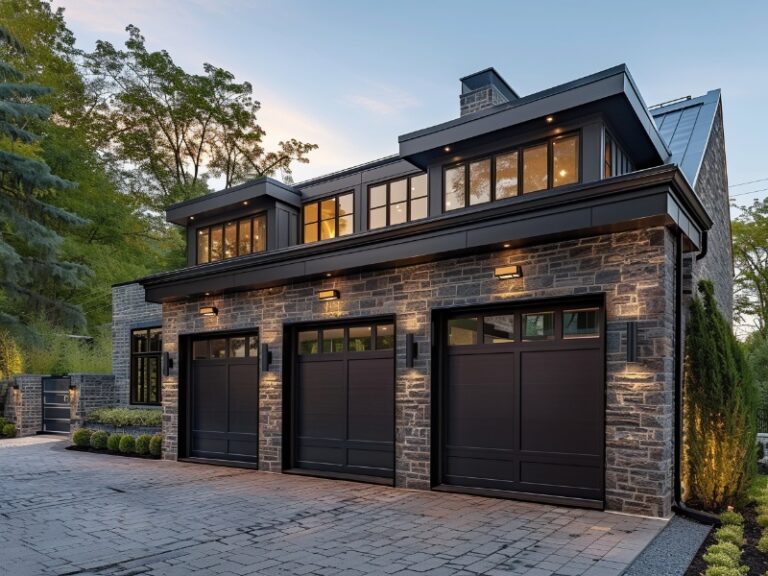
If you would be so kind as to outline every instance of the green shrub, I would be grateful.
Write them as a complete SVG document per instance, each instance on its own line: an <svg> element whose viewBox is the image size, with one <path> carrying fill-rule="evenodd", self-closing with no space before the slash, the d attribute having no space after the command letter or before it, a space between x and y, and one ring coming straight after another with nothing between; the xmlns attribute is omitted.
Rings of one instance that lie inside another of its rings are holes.
<svg viewBox="0 0 768 576"><path fill-rule="evenodd" d="M736 525L740 526L744 524L744 518L740 513L730 510L724 512L720 515L720 519L723 525Z"/></svg>
<svg viewBox="0 0 768 576"><path fill-rule="evenodd" d="M768 553L768 531L765 531L761 537L758 541L756 546L758 550L764 553Z"/></svg>
<svg viewBox="0 0 768 576"><path fill-rule="evenodd" d="M685 478L690 499L711 510L721 509L744 499L756 470L755 451L758 392L750 374L744 353L729 324L717 306L712 281L701 281L697 287L701 297L693 298L690 304L690 314L686 332L686 368L685 372L686 416L686 462Z"/></svg>
<svg viewBox="0 0 768 576"><path fill-rule="evenodd" d="M0 330L0 380L8 380L13 376L22 372L22 357L20 349L16 341L8 331L4 330Z"/></svg>
<svg viewBox="0 0 768 576"><path fill-rule="evenodd" d="M15 425L11 423L6 423L1 429L2 435L9 438L14 438L17 434L17 429Z"/></svg>
<svg viewBox="0 0 768 576"><path fill-rule="evenodd" d="M135 450L137 454L141 455L145 455L149 454L150 444L152 437L151 435L145 434L146 435L141 435L136 439Z"/></svg>
<svg viewBox="0 0 768 576"><path fill-rule="evenodd" d="M741 566L737 568L721 566L711 566L704 572L704 576L743 576L749 572L749 568L745 566Z"/></svg>
<svg viewBox="0 0 768 576"><path fill-rule="evenodd" d="M113 452L119 452L119 446L122 436L121 434L110 434L107 440L107 449Z"/></svg>
<svg viewBox="0 0 768 576"><path fill-rule="evenodd" d="M5 418L1 417L0 418L0 430L2 430L2 429L8 422Z"/></svg>
<svg viewBox="0 0 768 576"><path fill-rule="evenodd" d="M708 550L702 557L709 566L721 566L733 568L737 568L739 565L739 559L734 559L731 555L721 552L712 552Z"/></svg>
<svg viewBox="0 0 768 576"><path fill-rule="evenodd" d="M72 439L75 445L81 447L90 447L90 439L93 432L92 430L85 428L78 428L73 434Z"/></svg>
<svg viewBox="0 0 768 576"><path fill-rule="evenodd" d="M741 558L742 550L737 546L730 542L721 542L709 546L706 551L707 553L718 554L723 554L728 556L738 563Z"/></svg>
<svg viewBox="0 0 768 576"><path fill-rule="evenodd" d="M147 427L157 427L161 426L162 416L161 410L145 409L115 408L102 408L91 411L88 415L86 420L90 422L119 427L144 426Z"/></svg>
<svg viewBox="0 0 768 576"><path fill-rule="evenodd" d="M743 528L739 526L727 525L716 530L715 537L718 543L729 542L739 547L743 546L744 538Z"/></svg>
<svg viewBox="0 0 768 576"><path fill-rule="evenodd" d="M120 453L127 454L132 454L135 450L135 439L129 434L123 434L119 442L119 449Z"/></svg>
<svg viewBox="0 0 768 576"><path fill-rule="evenodd" d="M90 444L91 448L98 450L103 450L107 448L107 443L109 435L107 432L101 431L96 431L91 435L90 440Z"/></svg>
<svg viewBox="0 0 768 576"><path fill-rule="evenodd" d="M161 456L162 448L162 437L160 434L156 434L151 437L149 448L150 455L158 457Z"/></svg>
<svg viewBox="0 0 768 576"><path fill-rule="evenodd" d="M757 516L757 523L762 527L768 527L768 513L762 513Z"/></svg>

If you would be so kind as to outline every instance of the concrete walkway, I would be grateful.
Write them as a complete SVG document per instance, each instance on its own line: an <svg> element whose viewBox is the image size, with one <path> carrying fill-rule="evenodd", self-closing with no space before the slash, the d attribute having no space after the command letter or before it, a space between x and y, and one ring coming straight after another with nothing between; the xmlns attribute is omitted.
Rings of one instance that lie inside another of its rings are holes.
<svg viewBox="0 0 768 576"><path fill-rule="evenodd" d="M454 576L470 575L589 576L618 576L665 525L664 521L614 514L444 493L417 491L205 465L152 461L63 450L66 442L40 436L32 439L0 440L0 576L80 575L190 575L328 575L359 576L371 574Z"/></svg>

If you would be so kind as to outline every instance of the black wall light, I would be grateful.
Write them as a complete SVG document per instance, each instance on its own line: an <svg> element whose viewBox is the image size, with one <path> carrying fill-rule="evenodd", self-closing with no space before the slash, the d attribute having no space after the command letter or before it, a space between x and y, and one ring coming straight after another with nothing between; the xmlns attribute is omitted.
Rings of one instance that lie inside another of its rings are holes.
<svg viewBox="0 0 768 576"><path fill-rule="evenodd" d="M170 376L170 371L173 367L173 360L170 356L169 352L165 351L167 352L163 352L163 376Z"/></svg>
<svg viewBox="0 0 768 576"><path fill-rule="evenodd" d="M637 334L637 321L629 321L627 324L627 341L626 345L627 349L627 357L626 361L629 363L633 363L637 362L638 347Z"/></svg>
<svg viewBox="0 0 768 576"><path fill-rule="evenodd" d="M272 361L272 353L269 349L268 344L262 342L260 351L261 361L261 372L268 372Z"/></svg>
<svg viewBox="0 0 768 576"><path fill-rule="evenodd" d="M406 368L414 368L414 361L418 356L418 343L414 339L414 334L410 333L406 333Z"/></svg>

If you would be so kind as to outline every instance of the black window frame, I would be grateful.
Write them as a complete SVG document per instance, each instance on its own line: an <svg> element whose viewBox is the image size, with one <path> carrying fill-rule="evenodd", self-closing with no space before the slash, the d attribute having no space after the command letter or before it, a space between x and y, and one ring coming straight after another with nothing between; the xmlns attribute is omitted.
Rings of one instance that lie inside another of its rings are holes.
<svg viewBox="0 0 768 576"><path fill-rule="evenodd" d="M607 127L604 127L602 177L604 179L624 175L633 172L635 169L633 164L629 157L623 148ZM608 149L610 152L610 162L606 158ZM608 168L610 168L610 174L606 173Z"/></svg>
<svg viewBox="0 0 768 576"><path fill-rule="evenodd" d="M393 225L400 225L429 218L429 176L425 171L420 173L394 178L384 181L374 183L367 186L367 220L366 224L368 230L377 230L387 228ZM391 224L391 183L406 180L406 221L398 224ZM412 219L411 214L411 205L413 201L422 198L427 198L427 213L423 218ZM386 185L386 199L385 204L374 207L371 204L371 189ZM412 179L422 176L426 178L426 184L425 189L427 193L423 196L413 197L411 183ZM386 224L375 228L371 228L371 211L375 209L380 209L385 207L386 217Z"/></svg>
<svg viewBox="0 0 768 576"><path fill-rule="evenodd" d="M312 244L318 242L336 239L344 236L348 236L355 233L355 224L357 212L357 206L354 190L348 190L343 192L317 198L302 204L300 218L301 244ZM321 208L321 203L332 199L335 201L335 208L334 227L335 232L333 237L325 239L321 238L321 223L323 222ZM307 241L305 237L305 223L304 216L306 207L315 204L317 208L318 217L316 221L308 224L316 224L317 240ZM340 216L339 202L339 198L343 197L348 195L352 197L352 212ZM352 216L352 231L342 236L339 235L339 222L341 217L351 216Z"/></svg>
<svg viewBox="0 0 768 576"><path fill-rule="evenodd" d="M543 192L564 186L576 185L583 182L583 141L581 128L534 141L527 142L490 154L473 157L443 165L442 170L442 209L443 213L453 212L480 205L531 194ZM554 156L553 143L560 140L564 140L576 136L577 146L577 160L578 178L573 182L554 187ZM523 159L525 149L537 147L547 143L547 187L539 190L524 193L523 186L524 182ZM497 198L496 162L498 157L508 155L517 152L517 190L516 194L502 198ZM489 201L470 204L470 165L490 159L490 186L491 196ZM464 206L446 210L446 171L464 166Z"/></svg>
<svg viewBox="0 0 768 576"><path fill-rule="evenodd" d="M135 405L158 406L162 404L162 376L161 372L162 354L162 326L149 326L151 327L132 328L130 331L130 359L129 368L130 372L129 379L129 404ZM156 359L156 371L154 384L156 387L156 401L148 401L151 396L150 389L152 384L148 384L146 390L146 400L139 399L138 390L138 363L139 358L148 360L152 358ZM146 332L147 344L148 342L147 350L142 352L134 350L134 333ZM150 336L150 332L160 330L159 350L149 350Z"/></svg>
<svg viewBox="0 0 768 576"><path fill-rule="evenodd" d="M260 212L247 216L223 221L208 225L199 226L195 228L195 261L197 265L219 262L253 254L267 251L268 247L268 220L266 212ZM236 232L235 243L237 253L235 256L225 257L224 247L226 240L226 227L234 223ZM244 221L250 221L250 232L251 238L250 243L251 251L240 254L240 223ZM222 237L221 258L214 260L211 259L212 237L212 232L216 227L221 229ZM254 241L255 237L254 230L255 226L253 221L257 219L263 219L264 241L264 250L254 250ZM207 230L208 236L208 260L204 262L200 260L200 254L198 238L202 230Z"/></svg>

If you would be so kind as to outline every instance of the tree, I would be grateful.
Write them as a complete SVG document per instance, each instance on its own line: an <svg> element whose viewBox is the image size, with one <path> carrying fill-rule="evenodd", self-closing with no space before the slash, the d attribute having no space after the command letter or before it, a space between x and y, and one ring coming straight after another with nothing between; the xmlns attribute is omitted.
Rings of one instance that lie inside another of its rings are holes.
<svg viewBox="0 0 768 576"><path fill-rule="evenodd" d="M741 215L732 222L734 265L736 273L734 285L735 293L734 308L738 319L742 321L751 320L764 340L768 338L768 199L755 201L751 206L741 208Z"/></svg>
<svg viewBox="0 0 768 576"><path fill-rule="evenodd" d="M719 510L736 503L744 494L754 473L755 459L757 392L750 376L742 349L724 317L717 307L712 282L702 280L697 287L702 298L694 297L690 305L690 319L687 327L686 344L685 398L686 408L686 447L685 478L687 489L687 499L711 510Z"/></svg>
<svg viewBox="0 0 768 576"><path fill-rule="evenodd" d="M139 194L150 209L158 211L175 202L185 200L206 193L208 177L224 175L227 187L254 176L271 175L280 170L289 173L292 161L307 162L306 154L317 146L292 140L280 143L276 151L267 152L262 148L263 130L255 120L260 104L252 98L252 85L247 82L237 82L232 73L210 64L203 64L203 74L190 74L177 65L167 51L149 51L138 27L127 26L128 38L125 44L126 50L118 50L110 43L99 40L95 51L84 59L91 73L105 80L106 106L99 110L103 125L112 129L103 135L114 153L139 171L131 181L134 192Z"/></svg>
<svg viewBox="0 0 768 576"><path fill-rule="evenodd" d="M0 320L6 323L18 323L20 314L12 312L21 311L23 315L42 314L73 329L83 325L84 319L81 309L57 296L61 288L80 286L88 268L59 258L62 240L56 228L85 224L85 220L49 202L54 190L70 190L74 184L53 174L41 157L40 138L29 129L49 117L49 108L33 101L50 93L50 89L35 83L25 82L23 75L7 60L6 54L24 55L25 50L16 38L4 27L0 27L0 45L3 49L0 61L0 286L6 311L1 313Z"/></svg>

